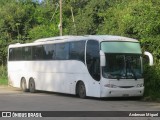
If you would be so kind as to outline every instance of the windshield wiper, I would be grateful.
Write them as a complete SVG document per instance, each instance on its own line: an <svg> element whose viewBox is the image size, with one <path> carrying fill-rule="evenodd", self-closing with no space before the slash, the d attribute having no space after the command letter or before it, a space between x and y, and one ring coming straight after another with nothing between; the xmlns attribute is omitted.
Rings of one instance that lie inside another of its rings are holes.
<svg viewBox="0 0 160 120"><path fill-rule="evenodd" d="M117 80L120 80L121 77L122 76L118 75L116 76Z"/></svg>
<svg viewBox="0 0 160 120"><path fill-rule="evenodd" d="M119 80L123 78L124 78L124 76L121 75L123 74L116 74L116 79ZM126 78L126 75L125 77Z"/></svg>
<svg viewBox="0 0 160 120"><path fill-rule="evenodd" d="M137 80L137 77L133 69L131 67L131 71L133 75L135 80Z"/></svg>

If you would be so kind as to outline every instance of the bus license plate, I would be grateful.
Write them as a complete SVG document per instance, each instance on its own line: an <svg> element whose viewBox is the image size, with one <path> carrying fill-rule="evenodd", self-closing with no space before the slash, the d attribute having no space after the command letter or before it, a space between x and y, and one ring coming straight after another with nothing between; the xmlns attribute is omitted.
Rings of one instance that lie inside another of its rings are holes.
<svg viewBox="0 0 160 120"><path fill-rule="evenodd" d="M121 96L126 97L130 96L128 95L130 94L124 94Z"/></svg>

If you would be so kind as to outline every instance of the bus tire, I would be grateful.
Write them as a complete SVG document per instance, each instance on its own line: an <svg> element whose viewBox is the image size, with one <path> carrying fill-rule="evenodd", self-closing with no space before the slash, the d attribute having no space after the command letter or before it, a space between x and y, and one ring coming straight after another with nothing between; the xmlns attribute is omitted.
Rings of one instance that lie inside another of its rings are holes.
<svg viewBox="0 0 160 120"><path fill-rule="evenodd" d="M79 97L85 99L86 97L86 90L85 86L83 82L79 82L78 87L78 91L77 92Z"/></svg>
<svg viewBox="0 0 160 120"><path fill-rule="evenodd" d="M27 79L23 78L21 80L21 88L23 92L28 92L27 85L26 84L26 80Z"/></svg>
<svg viewBox="0 0 160 120"><path fill-rule="evenodd" d="M29 90L31 93L35 93L36 91L35 82L33 78L32 77L29 81Z"/></svg>

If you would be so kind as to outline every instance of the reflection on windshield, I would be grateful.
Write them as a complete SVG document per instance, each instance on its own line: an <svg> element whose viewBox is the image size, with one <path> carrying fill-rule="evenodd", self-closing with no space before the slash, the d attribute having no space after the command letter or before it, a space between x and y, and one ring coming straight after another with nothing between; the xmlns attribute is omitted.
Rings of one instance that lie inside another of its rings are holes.
<svg viewBox="0 0 160 120"><path fill-rule="evenodd" d="M105 54L106 58L106 65L107 66L103 67L103 75L105 78L116 79L135 79L142 78L142 72L141 61L141 57L140 55L126 54Z"/></svg>

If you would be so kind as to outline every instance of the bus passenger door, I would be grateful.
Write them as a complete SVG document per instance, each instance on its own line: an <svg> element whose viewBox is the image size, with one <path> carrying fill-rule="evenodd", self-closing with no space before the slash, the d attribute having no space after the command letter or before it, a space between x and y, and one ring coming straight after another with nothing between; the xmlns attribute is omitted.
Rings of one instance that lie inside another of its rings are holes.
<svg viewBox="0 0 160 120"><path fill-rule="evenodd" d="M99 85L100 81L99 83L100 79L100 57L99 46L99 42L95 40L89 40L87 41L86 56L86 63L88 71L88 73L90 76L90 78L88 82L90 87L89 88L89 89L87 90L92 91L88 93L92 95L92 96L99 97L100 95L100 83Z"/></svg>

